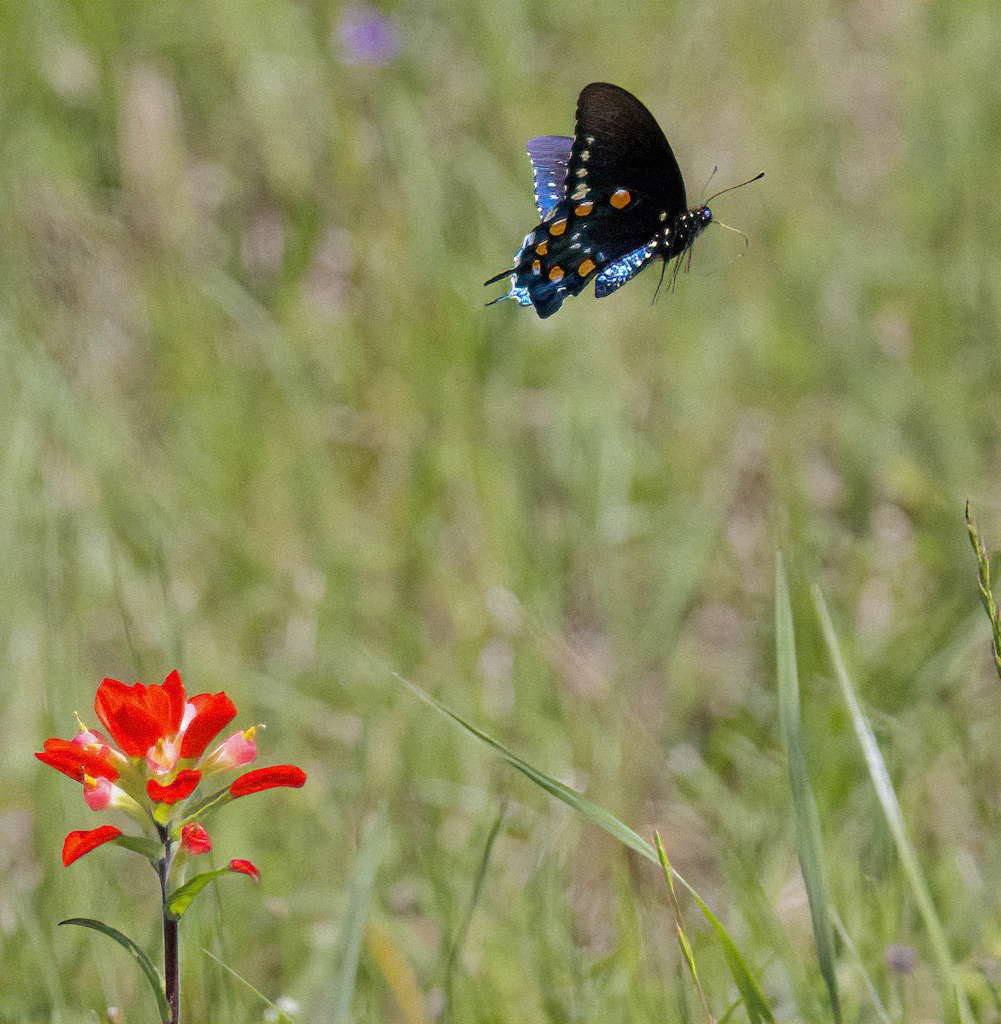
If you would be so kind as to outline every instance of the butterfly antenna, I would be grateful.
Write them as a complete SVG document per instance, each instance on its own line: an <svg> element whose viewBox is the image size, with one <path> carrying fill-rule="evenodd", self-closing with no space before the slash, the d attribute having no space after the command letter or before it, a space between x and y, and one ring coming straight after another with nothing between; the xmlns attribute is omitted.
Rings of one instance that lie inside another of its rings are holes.
<svg viewBox="0 0 1001 1024"><path fill-rule="evenodd" d="M723 189L714 194L706 201L704 205L711 203L714 199L723 194L754 182L760 179L764 176L765 172L760 172L759 174L743 182Z"/></svg>
<svg viewBox="0 0 1001 1024"><path fill-rule="evenodd" d="M702 189L700 194L704 197L711 183L717 172L718 168L717 166L714 166L713 170L710 175Z"/></svg>

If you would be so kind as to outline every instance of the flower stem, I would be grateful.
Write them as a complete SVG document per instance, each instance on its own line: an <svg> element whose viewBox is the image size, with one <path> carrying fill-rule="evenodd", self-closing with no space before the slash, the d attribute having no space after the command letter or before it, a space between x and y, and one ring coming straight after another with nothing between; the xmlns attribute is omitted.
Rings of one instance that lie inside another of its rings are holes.
<svg viewBox="0 0 1001 1024"><path fill-rule="evenodd" d="M170 865L169 848L165 842L164 855L156 865L160 882L163 913L164 971L166 997L172 1013L170 1024L180 1024L180 970L179 947L179 921L168 915L166 904L166 883Z"/></svg>
<svg viewBox="0 0 1001 1024"><path fill-rule="evenodd" d="M179 922L170 918L164 914L164 956L166 989L168 1001L172 1012L171 1024L179 1024L179 1006L180 984L178 930Z"/></svg>

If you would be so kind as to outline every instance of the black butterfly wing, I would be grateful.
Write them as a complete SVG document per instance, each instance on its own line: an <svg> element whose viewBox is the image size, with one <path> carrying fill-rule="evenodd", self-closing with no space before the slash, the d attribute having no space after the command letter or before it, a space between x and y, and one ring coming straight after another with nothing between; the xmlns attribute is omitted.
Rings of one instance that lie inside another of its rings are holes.
<svg viewBox="0 0 1001 1024"><path fill-rule="evenodd" d="M634 95L617 86L599 81L583 88L578 100L574 141L568 165L567 194L597 197L624 187L641 195L672 217L687 210L686 190L681 172L667 139L653 115Z"/></svg>
<svg viewBox="0 0 1001 1024"><path fill-rule="evenodd" d="M566 173L574 139L563 136L545 136L530 140L527 145L527 151L533 168L536 204L544 221L553 210L566 196Z"/></svg>

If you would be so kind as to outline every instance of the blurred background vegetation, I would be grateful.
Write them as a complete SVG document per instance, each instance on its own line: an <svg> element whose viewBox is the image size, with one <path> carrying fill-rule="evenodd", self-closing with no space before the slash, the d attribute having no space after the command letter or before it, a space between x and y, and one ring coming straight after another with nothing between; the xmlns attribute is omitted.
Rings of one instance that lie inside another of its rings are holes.
<svg viewBox="0 0 1001 1024"><path fill-rule="evenodd" d="M606 3L575 0L410 0L367 7L297 1L5 0L0 7L0 674L0 1020L78 1020L116 1004L137 1022L156 1013L136 966L102 937L53 927L65 916L98 916L156 950L156 891L148 868L108 848L64 870L58 856L66 831L99 825L76 786L32 758L47 736L70 737L104 676L158 683L176 666L191 692L227 690L245 726L265 721L260 763L298 762L310 775L304 791L264 793L215 822L213 858L249 857L264 873L260 891L231 883L186 916L184 962L189 1020L259 1021L262 1005L197 949L206 944L269 996L295 998L310 1022L331 1019L340 929L364 840L381 817L389 837L374 887L354 1004L355 1020L656 1021L698 1014L680 963L662 879L415 700L393 674L406 676L648 837L658 828L673 861L732 929L780 1020L825 1013L796 857L775 698L771 584L778 547L791 574L803 688L804 740L830 857L832 900L892 1014L939 1015L922 933L820 642L807 588L821 583L873 720L956 959L980 1019L991 1019L983 978L999 978L999 696L962 513L967 497L990 548L1001 538L1001 203L1001 21L991 4L956 1ZM746 258L727 262L740 239L714 228L696 247L691 272L651 308L656 271L599 303L588 291L547 322L510 302L484 310L484 280L505 267L536 220L525 140L571 131L577 91L593 79L620 83L647 103L673 143L694 203L716 164L718 188L766 170L764 181L717 200L715 215L751 236ZM733 996L720 952L692 915L691 940L717 1015ZM862 974L844 960L846 1019L872 1018ZM507 808L463 942L483 848L505 800ZM893 978L883 959L894 942L916 948L914 973Z"/></svg>

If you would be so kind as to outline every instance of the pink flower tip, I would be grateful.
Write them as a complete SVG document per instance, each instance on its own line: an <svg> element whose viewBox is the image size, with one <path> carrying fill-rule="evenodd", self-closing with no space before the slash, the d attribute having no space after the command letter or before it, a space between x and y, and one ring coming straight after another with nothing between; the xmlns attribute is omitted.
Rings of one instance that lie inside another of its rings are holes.
<svg viewBox="0 0 1001 1024"><path fill-rule="evenodd" d="M245 874L252 879L255 883L260 882L261 876L259 871L250 861L235 859L229 863L229 870Z"/></svg>
<svg viewBox="0 0 1001 1024"><path fill-rule="evenodd" d="M211 848L211 842L207 830L201 825L197 823L190 823L182 827L182 834L181 847L183 851L191 855L197 855L209 852Z"/></svg>
<svg viewBox="0 0 1001 1024"><path fill-rule="evenodd" d="M64 866L68 866L80 857L98 846L116 839L122 835L122 831L111 825L104 825L90 831L74 831L68 834L63 844L62 858Z"/></svg>
<svg viewBox="0 0 1001 1024"><path fill-rule="evenodd" d="M254 770L239 777L231 785L229 791L233 799L272 788L281 787L301 788L306 780L306 773L296 766L290 765L279 765Z"/></svg>
<svg viewBox="0 0 1001 1024"><path fill-rule="evenodd" d="M105 810L111 802L117 788L105 778L92 778L88 775L84 775L83 783L84 799L90 809L97 811Z"/></svg>
<svg viewBox="0 0 1001 1024"><path fill-rule="evenodd" d="M240 766L254 761L258 753L254 739L257 727L251 727L245 731L235 733L218 746L205 760L202 765L203 770L207 772L217 772Z"/></svg>

